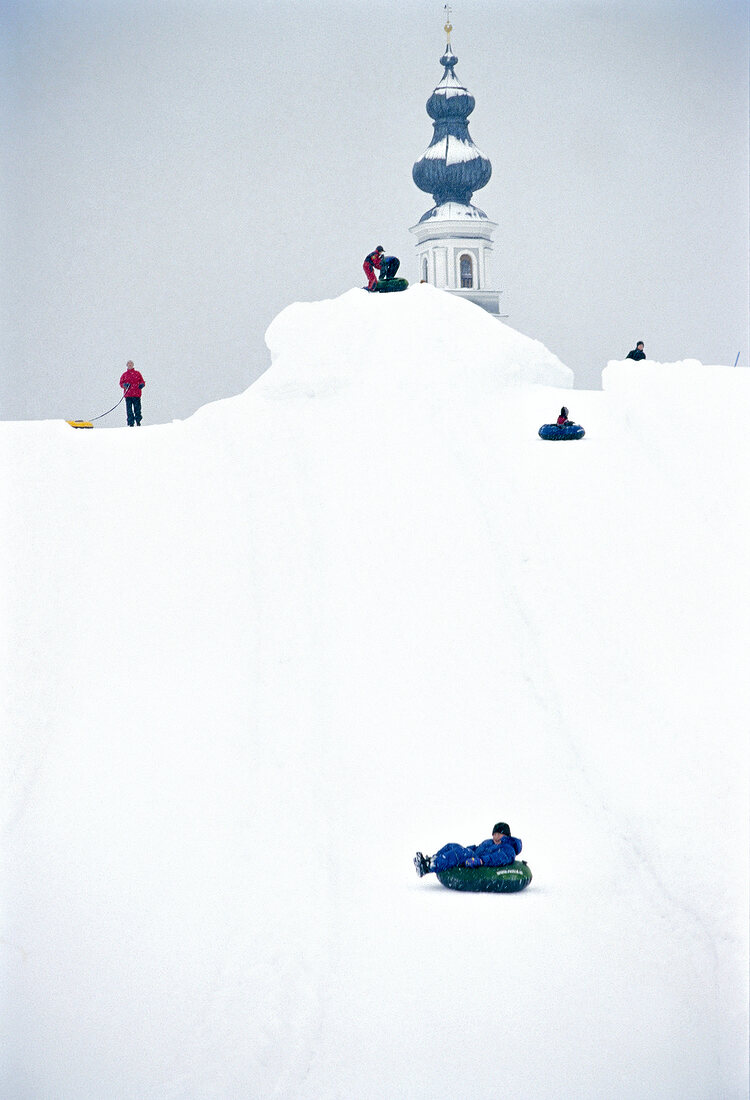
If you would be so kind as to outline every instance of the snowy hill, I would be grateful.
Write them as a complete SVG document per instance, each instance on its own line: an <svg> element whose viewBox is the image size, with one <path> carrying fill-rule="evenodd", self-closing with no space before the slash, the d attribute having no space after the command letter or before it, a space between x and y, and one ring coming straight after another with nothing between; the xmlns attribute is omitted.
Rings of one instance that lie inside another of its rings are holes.
<svg viewBox="0 0 750 1100"><path fill-rule="evenodd" d="M273 1097L294 1100L595 1100L738 1100L746 1095L748 918L747 567L748 372L698 364L610 363L601 393L571 391L572 373L548 351L469 305L424 286L377 298L355 290L335 301L291 305L268 329L273 365L247 392L172 425L85 433L56 422L0 424L4 463L5 624L4 914L5 1066L1 1093L16 1100L226 1100ZM459 895L413 873L413 851L482 840L499 817L520 837L535 880L518 896ZM577 444L543 443L535 433L565 403L588 434Z"/></svg>

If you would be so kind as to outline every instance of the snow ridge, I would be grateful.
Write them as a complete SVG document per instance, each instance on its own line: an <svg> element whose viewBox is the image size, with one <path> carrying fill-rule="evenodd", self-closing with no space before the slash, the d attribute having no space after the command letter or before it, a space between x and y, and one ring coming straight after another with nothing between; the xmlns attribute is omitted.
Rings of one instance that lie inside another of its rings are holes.
<svg viewBox="0 0 750 1100"><path fill-rule="evenodd" d="M174 425L82 433L61 424L0 424L6 545L4 704L4 986L7 998L2 1095L154 1100L235 1097L455 1100L470 1079L472 1098L736 1100L747 1094L748 686L740 655L748 645L747 372L696 364L608 364L602 392L572 391L572 372L547 348L448 294L423 285L389 297L352 291L333 301L289 305L267 330L273 365L249 390ZM521 837L534 880L521 895L457 895L413 874L413 851L482 840L499 817ZM536 432L564 403L588 433L579 443L543 443ZM512 1038L512 1056L496 1055L499 1030Z"/></svg>

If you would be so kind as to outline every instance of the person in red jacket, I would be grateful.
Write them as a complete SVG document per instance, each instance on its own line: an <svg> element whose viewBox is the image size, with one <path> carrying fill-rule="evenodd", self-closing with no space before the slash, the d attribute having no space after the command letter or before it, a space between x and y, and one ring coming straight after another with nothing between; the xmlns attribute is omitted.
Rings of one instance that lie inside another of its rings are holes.
<svg viewBox="0 0 750 1100"><path fill-rule="evenodd" d="M568 425L572 423L568 417L568 410L566 407L562 407L559 415L557 419L557 426L563 426Z"/></svg>
<svg viewBox="0 0 750 1100"><path fill-rule="evenodd" d="M377 283L374 268L380 272L382 258L384 254L384 250L382 246L377 246L377 248L366 257L363 264L363 268L368 279L368 285L366 289L369 291L374 291Z"/></svg>
<svg viewBox="0 0 750 1100"><path fill-rule="evenodd" d="M126 404L127 420L128 426L140 426L142 417L141 406L141 392L145 385L142 375L135 369L132 361L128 361L126 371L122 374L119 384L124 391Z"/></svg>

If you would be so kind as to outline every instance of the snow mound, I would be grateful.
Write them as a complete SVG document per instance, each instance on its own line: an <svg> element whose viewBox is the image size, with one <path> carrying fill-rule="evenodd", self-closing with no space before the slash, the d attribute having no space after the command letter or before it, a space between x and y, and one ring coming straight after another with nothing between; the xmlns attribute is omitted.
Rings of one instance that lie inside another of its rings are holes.
<svg viewBox="0 0 750 1100"><path fill-rule="evenodd" d="M355 385L368 389L387 380L427 395L459 387L466 397L484 401L488 395L509 387L540 385L571 389L574 379L572 371L541 343L514 330L471 303L424 283L395 295L372 295L356 288L333 300L291 304L274 319L265 335L274 366L253 387L269 393L294 390L317 396L336 393Z"/></svg>
<svg viewBox="0 0 750 1100"><path fill-rule="evenodd" d="M6 581L0 600L6 643L0 696L3 911L0 974L7 1010L0 1056L0 1097L113 1100L336 1100L497 1100L731 1100L747 1096L748 916L748 602L746 372L694 364L609 364L604 391L568 393L570 374L546 349L457 298L421 286L383 298L354 290L335 301L292 305L268 329L274 364L250 389L176 424L80 433L62 422L0 424ZM413 851L481 840L500 817L521 837L534 880L521 895L458 894L413 874ZM536 431L565 402L587 436L572 448L541 443ZM513 1020L513 1057L495 1057L499 1019ZM469 1037L471 1062L455 1054L461 1036Z"/></svg>
<svg viewBox="0 0 750 1100"><path fill-rule="evenodd" d="M704 365L697 358L668 363L646 360L638 362L627 360L609 361L602 374L602 389L621 398L628 394L635 400L645 394L664 402L680 414L684 411L702 415L710 409L718 413L723 423L729 407L750 400L750 370L720 365Z"/></svg>
<svg viewBox="0 0 750 1100"><path fill-rule="evenodd" d="M744 445L745 426L750 415L750 370L721 365L704 365L697 358L668 363L646 360L635 362L631 360L610 361L602 373L602 388L612 399L610 405L634 433L643 438L653 439L663 432L665 417L689 430L692 436L712 441L710 446L735 449Z"/></svg>

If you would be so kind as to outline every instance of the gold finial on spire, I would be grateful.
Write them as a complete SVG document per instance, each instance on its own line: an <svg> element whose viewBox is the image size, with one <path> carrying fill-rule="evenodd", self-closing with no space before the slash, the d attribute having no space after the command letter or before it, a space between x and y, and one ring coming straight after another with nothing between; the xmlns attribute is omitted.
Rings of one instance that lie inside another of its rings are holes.
<svg viewBox="0 0 750 1100"><path fill-rule="evenodd" d="M446 23L444 29L448 38L448 42L450 43L450 36L453 29L450 20L451 10L449 5L445 3L444 8L446 15Z"/></svg>

